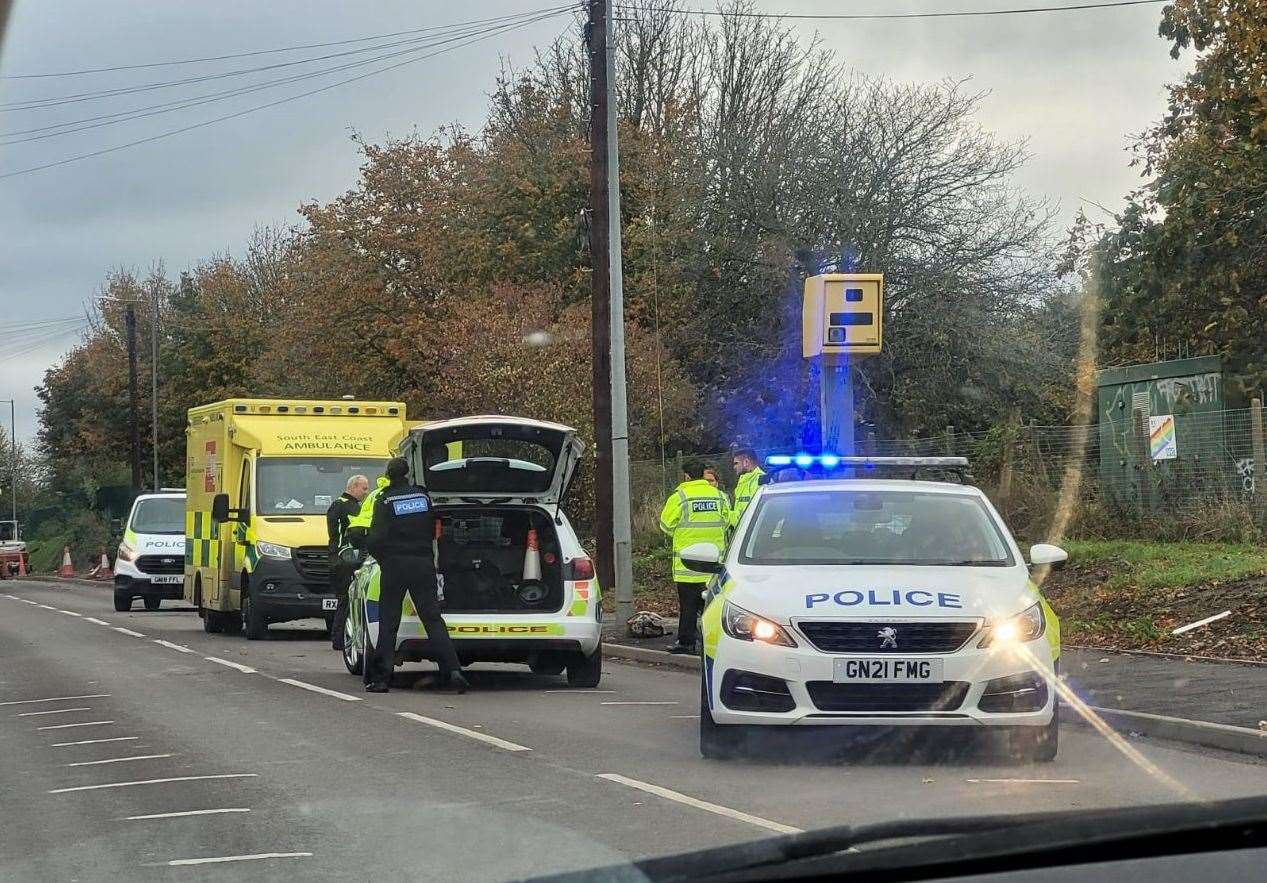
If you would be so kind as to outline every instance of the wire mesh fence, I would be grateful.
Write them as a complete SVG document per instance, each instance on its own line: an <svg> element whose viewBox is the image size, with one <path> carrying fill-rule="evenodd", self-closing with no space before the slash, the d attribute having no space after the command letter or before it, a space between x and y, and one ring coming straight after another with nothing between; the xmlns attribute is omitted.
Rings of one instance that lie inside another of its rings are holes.
<svg viewBox="0 0 1267 883"><path fill-rule="evenodd" d="M1062 498L1069 504L1072 533L1097 536L1130 535L1162 539L1181 538L1256 540L1262 536L1264 499L1267 495L1262 464L1255 464L1255 420L1261 421L1261 412L1244 409L1172 415L1172 425L1155 432L1148 420L1122 420L1070 426L1043 426L1019 421L986 431L964 432L949 428L941 434L907 439L858 438L857 453L878 456L963 456L969 458L976 478L1020 536L1036 539L1051 527ZM630 463L635 546L644 548L660 542L657 526L661 506L682 478L682 461L691 456L714 468L722 489L732 489L735 479L729 451L687 454L676 452L657 459ZM1261 450L1262 428L1256 430Z"/></svg>

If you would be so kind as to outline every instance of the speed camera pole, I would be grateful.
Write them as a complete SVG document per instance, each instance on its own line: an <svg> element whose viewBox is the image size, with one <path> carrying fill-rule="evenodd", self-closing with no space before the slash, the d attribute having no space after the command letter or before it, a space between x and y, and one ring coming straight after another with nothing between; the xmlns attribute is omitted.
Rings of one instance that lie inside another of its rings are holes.
<svg viewBox="0 0 1267 883"><path fill-rule="evenodd" d="M592 318L594 431L596 444L595 498L595 521L599 585L615 589L617 622L624 622L633 614L631 533L627 412L625 378L622 257L620 223L619 163L614 94L614 47L610 45L611 0L589 0L587 33L590 71L591 118L590 123Z"/></svg>

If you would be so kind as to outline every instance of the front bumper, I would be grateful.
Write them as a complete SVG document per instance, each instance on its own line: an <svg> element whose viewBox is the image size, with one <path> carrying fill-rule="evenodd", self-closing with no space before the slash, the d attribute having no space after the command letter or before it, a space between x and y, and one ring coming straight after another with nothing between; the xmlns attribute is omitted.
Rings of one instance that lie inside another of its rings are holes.
<svg viewBox="0 0 1267 883"><path fill-rule="evenodd" d="M944 689L938 694L936 686L918 685L917 690L876 690L868 700L839 702L853 710L836 710L838 703L829 700L850 692L833 687L834 660L851 654L827 654L805 644L791 648L734 639L722 633L714 655L704 659L704 674L711 713L715 723L784 726L860 725L875 726L1045 726L1052 718L1056 692L1043 673L1055 672L1049 646L1044 637L1015 649L977 649L973 643L954 653L942 655L908 654L901 658L938 658L943 660ZM936 696L917 710L895 710L913 691ZM734 705L788 710L737 710L726 705L726 697ZM885 706L886 697L898 697L890 708ZM743 697L733 691L737 683L743 690ZM730 688L723 697L723 684ZM1019 708L1028 710L989 710Z"/></svg>
<svg viewBox="0 0 1267 883"><path fill-rule="evenodd" d="M155 575L142 572L134 562L118 558L115 563L113 580L115 592L121 594L128 593L134 598L156 598L174 600L184 598L184 581L183 574L159 574L159 578L177 577L175 582L153 582Z"/></svg>
<svg viewBox="0 0 1267 883"><path fill-rule="evenodd" d="M276 622L307 618L321 618L333 615L336 599L328 580L324 582L305 579L293 559L278 559L261 556L249 577L259 609L270 621Z"/></svg>

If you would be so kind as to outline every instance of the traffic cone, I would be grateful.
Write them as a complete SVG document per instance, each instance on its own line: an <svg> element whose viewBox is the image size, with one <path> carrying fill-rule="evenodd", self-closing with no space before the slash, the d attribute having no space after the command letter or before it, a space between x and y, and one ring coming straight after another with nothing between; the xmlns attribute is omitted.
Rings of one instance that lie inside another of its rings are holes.
<svg viewBox="0 0 1267 883"><path fill-rule="evenodd" d="M59 576L64 577L74 577L74 569L69 548L68 546L64 546L64 550L62 562L59 571Z"/></svg>
<svg viewBox="0 0 1267 883"><path fill-rule="evenodd" d="M26 563L26 557L25 553L19 553L18 568L18 576L23 577L27 576Z"/></svg>
<svg viewBox="0 0 1267 883"><path fill-rule="evenodd" d="M108 579L112 577L111 569L107 555L103 548L101 554L100 563L96 571L98 579Z"/></svg>
<svg viewBox="0 0 1267 883"><path fill-rule="evenodd" d="M521 582L517 589L518 598L523 605L530 607L536 606L545 600L547 593L545 588L541 581L541 567L538 534L535 529L530 528L527 535L526 548Z"/></svg>

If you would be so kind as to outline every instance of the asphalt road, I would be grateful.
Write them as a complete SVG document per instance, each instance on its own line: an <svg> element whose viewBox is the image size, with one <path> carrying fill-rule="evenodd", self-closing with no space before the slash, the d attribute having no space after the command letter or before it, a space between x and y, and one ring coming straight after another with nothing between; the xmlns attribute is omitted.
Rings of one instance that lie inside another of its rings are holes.
<svg viewBox="0 0 1267 883"><path fill-rule="evenodd" d="M0 880L205 879L396 879L406 874L430 878L498 880L587 867L835 824L935 816L1086 808L1267 794L1267 765L1249 758L1134 740L1116 745L1088 728L1065 727L1058 761L1033 767L1011 763L988 747L959 740L912 743L890 733L842 742L813 731L781 736L740 762L705 762L697 751L698 682L694 674L608 661L600 690L569 690L563 678L539 677L513 666L483 666L472 672L473 690L460 698L407 688L422 667L403 668L390 695L366 695L315 627L273 627L268 641L205 634L195 613L169 601L157 612L114 613L109 587L2 581L0 601Z"/></svg>

